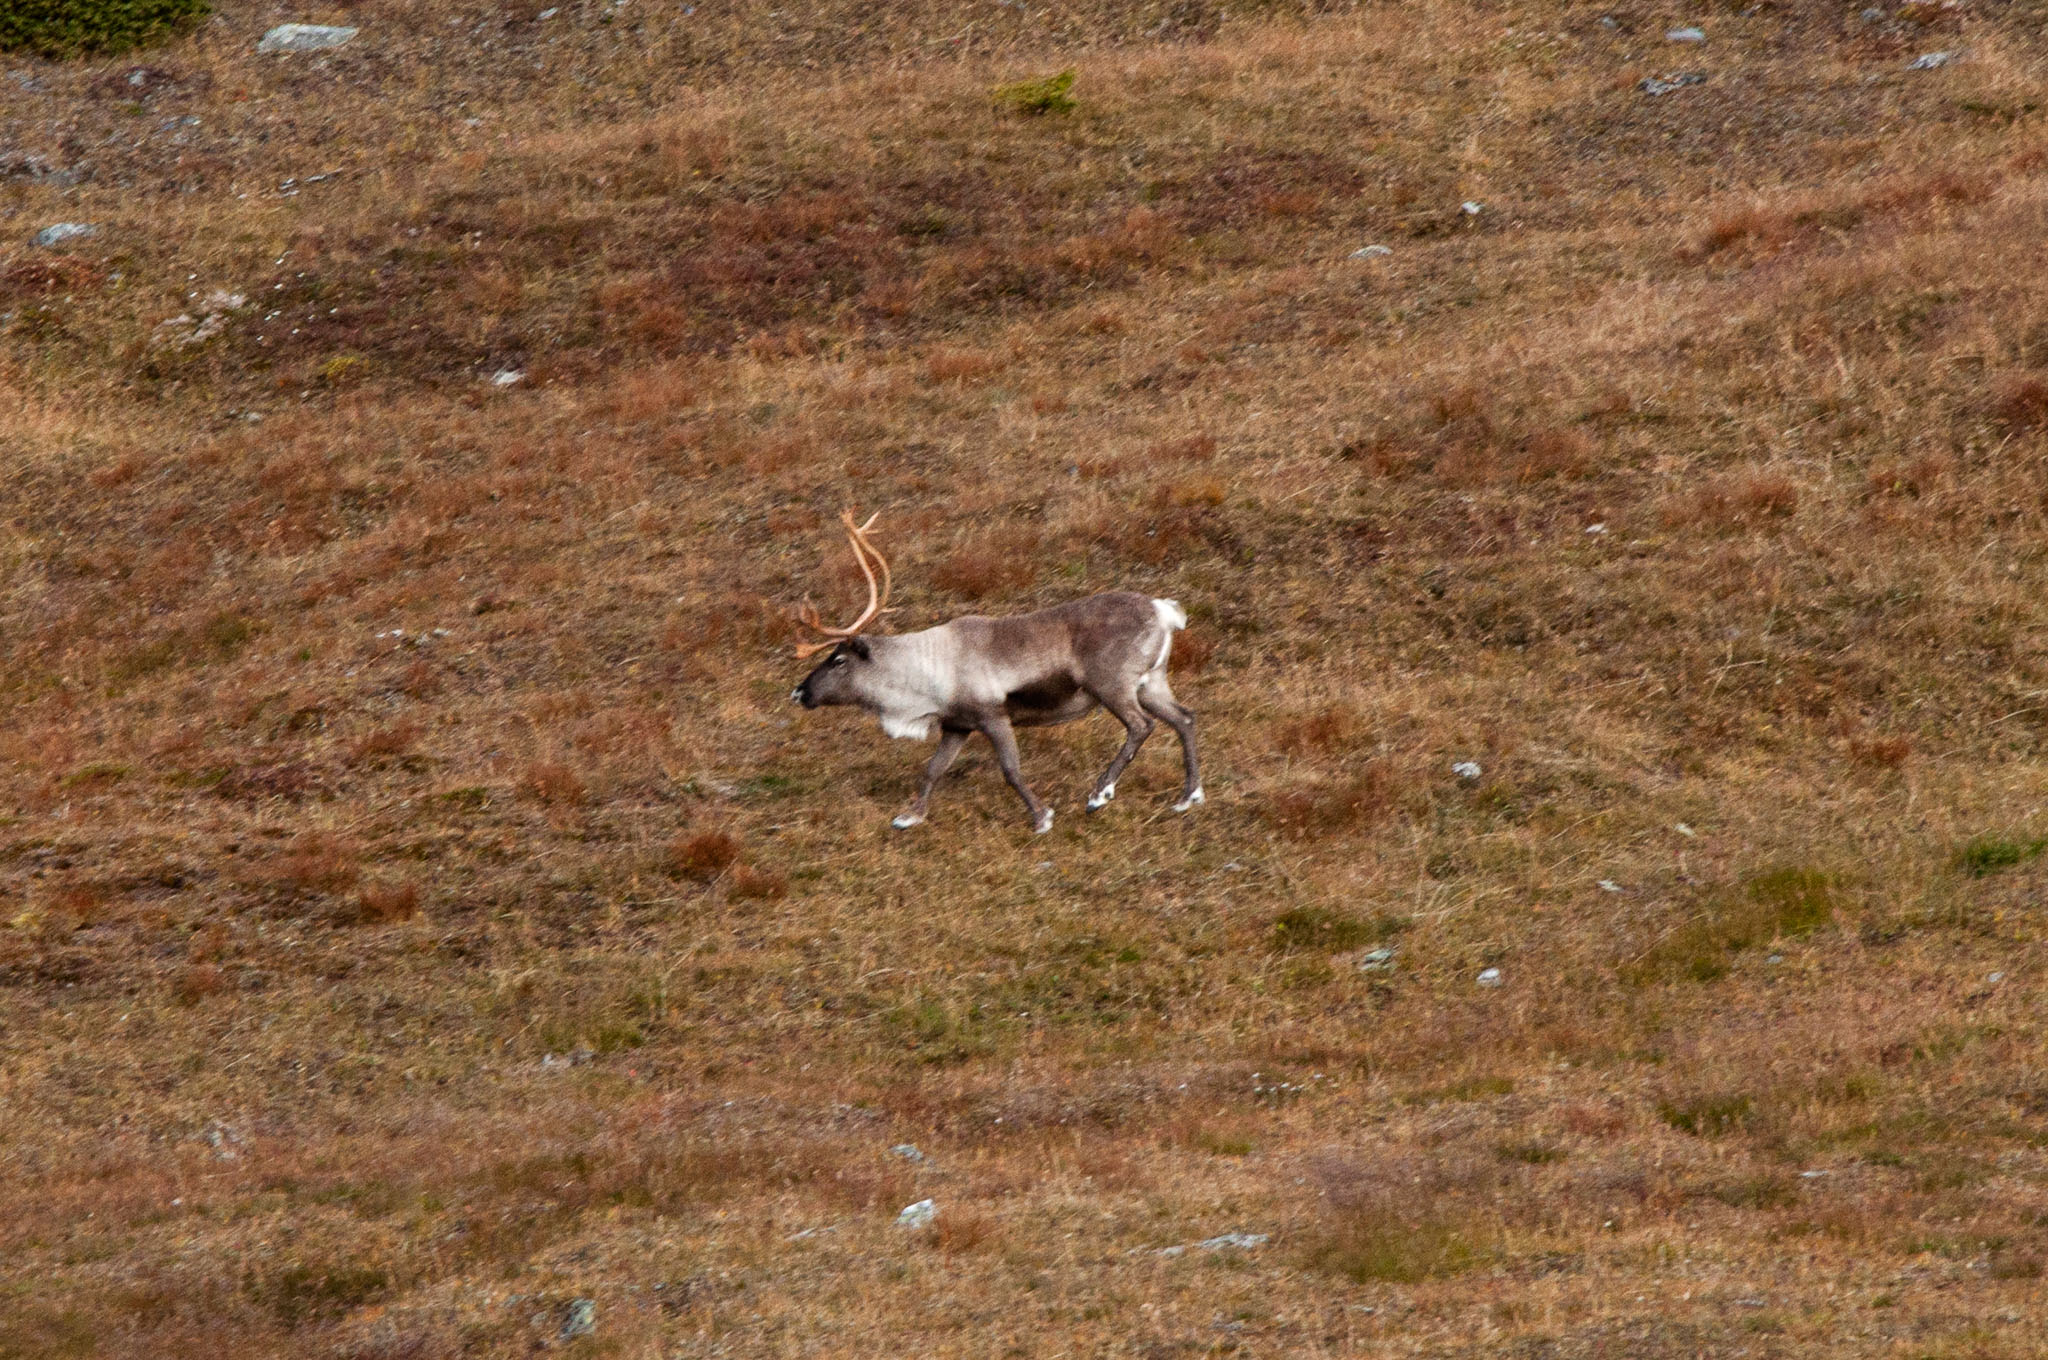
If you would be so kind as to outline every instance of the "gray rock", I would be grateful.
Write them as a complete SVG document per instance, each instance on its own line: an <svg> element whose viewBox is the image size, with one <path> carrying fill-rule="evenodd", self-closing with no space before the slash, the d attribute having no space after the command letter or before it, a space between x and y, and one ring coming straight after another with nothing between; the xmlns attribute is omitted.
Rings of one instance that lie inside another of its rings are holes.
<svg viewBox="0 0 2048 1360"><path fill-rule="evenodd" d="M339 47L353 39L361 31L354 27L300 24L281 24L266 32L258 43L257 52L262 53L319 51Z"/></svg>
<svg viewBox="0 0 2048 1360"><path fill-rule="evenodd" d="M1653 97L1665 95L1686 87L1705 83L1707 78L1705 74L1697 72L1684 72L1661 78L1654 77L1646 78L1640 82L1639 87L1644 93Z"/></svg>
<svg viewBox="0 0 2048 1360"><path fill-rule="evenodd" d="M1483 768L1479 763L1467 760L1454 763L1451 767L1452 773L1461 780L1475 781L1481 778L1483 774Z"/></svg>
<svg viewBox="0 0 2048 1360"><path fill-rule="evenodd" d="M1874 7L1864 8L1860 14L1861 20L1866 23L1875 23L1882 22L1886 17L1886 13L1882 8Z"/></svg>
<svg viewBox="0 0 2048 1360"><path fill-rule="evenodd" d="M1702 43L1706 41L1706 33L1697 27L1687 26L1668 31L1665 36L1668 41L1682 43Z"/></svg>
<svg viewBox="0 0 2048 1360"><path fill-rule="evenodd" d="M64 222L48 226L35 234L32 242L39 247L53 247L71 240L90 237L98 233L98 225L90 223Z"/></svg>
<svg viewBox="0 0 2048 1360"><path fill-rule="evenodd" d="M1363 259L1389 256L1393 253L1391 248L1382 244L1372 244L1351 252L1349 259Z"/></svg>
<svg viewBox="0 0 2048 1360"><path fill-rule="evenodd" d="M1938 51L1922 54L1908 64L1907 70L1932 70L1945 66L1956 60L1958 54L1952 51Z"/></svg>
<svg viewBox="0 0 2048 1360"><path fill-rule="evenodd" d="M559 1332L560 1339L569 1340L591 1334L595 1329L596 1305L593 1299L579 1298L570 1304Z"/></svg>
<svg viewBox="0 0 2048 1360"><path fill-rule="evenodd" d="M1240 1232L1229 1232L1200 1242L1195 1244L1203 1250L1218 1251L1229 1249L1248 1249L1262 1246L1270 1240L1270 1235Z"/></svg>
<svg viewBox="0 0 2048 1360"><path fill-rule="evenodd" d="M1475 979L1476 985L1485 988L1497 988L1503 985L1505 979L1500 969L1496 967L1490 967L1481 971Z"/></svg>
<svg viewBox="0 0 2048 1360"><path fill-rule="evenodd" d="M904 1207L900 1212L896 1221L896 1227L908 1229L922 1229L930 1226L936 1219L937 1211L935 1200L925 1199Z"/></svg>
<svg viewBox="0 0 2048 1360"><path fill-rule="evenodd" d="M1380 947L1367 952L1359 957L1356 967L1360 972L1390 972L1394 970L1395 949L1391 947Z"/></svg>
<svg viewBox="0 0 2048 1360"><path fill-rule="evenodd" d="M892 1146L889 1150L890 1154L913 1163L923 1163L927 1161L927 1155L913 1144L905 1143Z"/></svg>

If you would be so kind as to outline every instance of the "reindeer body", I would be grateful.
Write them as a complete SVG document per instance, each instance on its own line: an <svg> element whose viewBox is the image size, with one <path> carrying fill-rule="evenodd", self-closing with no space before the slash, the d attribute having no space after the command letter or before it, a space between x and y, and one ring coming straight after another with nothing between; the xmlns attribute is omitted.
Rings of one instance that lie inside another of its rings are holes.
<svg viewBox="0 0 2048 1360"><path fill-rule="evenodd" d="M1192 715L1175 700L1165 676L1173 633L1185 627L1186 616L1175 601L1113 591L1015 617L965 616L928 630L897 636L847 636L791 695L806 708L850 703L875 714L891 738L940 739L913 805L892 824L903 829L923 822L931 791L971 734L982 732L994 745L1002 771L1023 800L1037 832L1049 830L1053 814L1024 783L1012 728L1071 722L1102 706L1124 723L1127 741L1098 782L1087 806L1097 810L1114 796L1116 780L1160 720L1173 727L1182 744L1186 781L1177 811L1203 802Z"/></svg>

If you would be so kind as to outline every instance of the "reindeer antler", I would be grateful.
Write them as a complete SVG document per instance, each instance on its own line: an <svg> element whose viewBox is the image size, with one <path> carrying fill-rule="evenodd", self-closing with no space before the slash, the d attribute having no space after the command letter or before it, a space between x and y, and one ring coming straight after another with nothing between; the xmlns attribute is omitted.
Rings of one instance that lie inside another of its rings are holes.
<svg viewBox="0 0 2048 1360"><path fill-rule="evenodd" d="M798 622L827 638L824 642L796 644L796 656L801 659L837 645L839 641L855 636L868 624L884 613L891 586L890 570L887 561L865 537L880 515L876 511L864 523L856 524L853 511L845 510L841 517L858 565L867 583L869 594L867 606L849 626L841 627L827 626L807 599L797 612ZM878 583L876 569L881 573Z"/></svg>

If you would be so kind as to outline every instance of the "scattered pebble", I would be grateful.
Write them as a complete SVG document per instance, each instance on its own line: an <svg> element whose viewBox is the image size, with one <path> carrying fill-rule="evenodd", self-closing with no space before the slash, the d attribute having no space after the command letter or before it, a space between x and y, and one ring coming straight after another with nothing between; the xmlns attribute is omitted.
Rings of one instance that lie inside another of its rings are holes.
<svg viewBox="0 0 2048 1360"><path fill-rule="evenodd" d="M1475 781L1482 777L1483 771L1482 767L1476 762L1467 760L1454 763L1451 767L1452 773L1461 779L1469 781Z"/></svg>
<svg viewBox="0 0 2048 1360"><path fill-rule="evenodd" d="M39 247L53 247L69 240L90 237L98 233L98 224L75 222L61 222L46 227L34 235L33 244Z"/></svg>
<svg viewBox="0 0 2048 1360"><path fill-rule="evenodd" d="M1597 536L1606 534L1608 531L1608 526L1603 522L1598 522L1588 526L1584 531L1585 534Z"/></svg>
<svg viewBox="0 0 2048 1360"><path fill-rule="evenodd" d="M1700 28L1693 26L1686 26L1667 31L1666 36L1667 41L1682 43L1702 43L1706 41L1706 34Z"/></svg>
<svg viewBox="0 0 2048 1360"><path fill-rule="evenodd" d="M1906 69L1911 70L1929 70L1941 68L1956 60L1957 54L1951 51L1937 51L1923 54L1912 61Z"/></svg>
<svg viewBox="0 0 2048 1360"><path fill-rule="evenodd" d="M1785 956L1780 953L1774 953L1766 957L1766 963L1772 965L1782 964Z"/></svg>
<svg viewBox="0 0 2048 1360"><path fill-rule="evenodd" d="M1497 988L1503 985L1504 979L1502 972L1498 967L1490 967L1480 971L1475 980L1477 985L1486 988Z"/></svg>
<svg viewBox="0 0 2048 1360"><path fill-rule="evenodd" d="M551 7L541 11L535 16L537 21L544 21L553 18L559 13L559 8Z"/></svg>
<svg viewBox="0 0 2048 1360"><path fill-rule="evenodd" d="M1861 20L1866 23L1875 23L1882 22L1886 17L1885 10L1874 6L1863 9L1860 13Z"/></svg>
<svg viewBox="0 0 2048 1360"><path fill-rule="evenodd" d="M1392 255L1395 249L1391 246L1362 246L1350 253L1353 260L1374 260L1383 255Z"/></svg>
<svg viewBox="0 0 2048 1360"><path fill-rule="evenodd" d="M495 387L502 388L510 387L523 381L526 375L522 370L506 369L495 373L490 380L491 384Z"/></svg>
<svg viewBox="0 0 2048 1360"><path fill-rule="evenodd" d="M890 1154L913 1163L925 1163L929 1158L914 1144L904 1143L892 1146L889 1150Z"/></svg>
<svg viewBox="0 0 2048 1360"><path fill-rule="evenodd" d="M1477 216L1484 211L1484 205L1476 201L1468 200L1461 203L1460 208L1461 213L1467 216Z"/></svg>
<svg viewBox="0 0 2048 1360"><path fill-rule="evenodd" d="M595 1329L596 1306L594 1300L579 1297L570 1304L559 1332L560 1339L568 1340L591 1334Z"/></svg>
<svg viewBox="0 0 2048 1360"><path fill-rule="evenodd" d="M1989 974L1986 980L1988 983L1995 984L2002 982L2005 977L2004 971L1996 971Z"/></svg>
<svg viewBox="0 0 2048 1360"><path fill-rule="evenodd" d="M1624 891L1623 887L1611 879L1603 879L1598 881L1597 886L1604 891L1611 893L1620 893Z"/></svg>
<svg viewBox="0 0 2048 1360"><path fill-rule="evenodd" d="M541 1065L544 1070L566 1069L587 1064L595 1059L596 1053L588 1047L579 1046L565 1055L559 1055L551 1053L544 1055Z"/></svg>
<svg viewBox="0 0 2048 1360"><path fill-rule="evenodd" d="M1391 947L1380 947L1369 951L1360 956L1357 965L1358 971L1367 972L1393 971L1394 967L1395 949Z"/></svg>
<svg viewBox="0 0 2048 1360"><path fill-rule="evenodd" d="M1680 834L1690 839L1697 837L1697 831L1685 823L1681 822L1674 825L1674 830Z"/></svg>
<svg viewBox="0 0 2048 1360"><path fill-rule="evenodd" d="M1826 1177L1832 1174L1831 1170L1823 1169L1811 1169L1799 1173L1801 1179L1816 1179Z"/></svg>
<svg viewBox="0 0 2048 1360"><path fill-rule="evenodd" d="M258 53L318 51L338 47L352 40L361 31L354 27L300 24L293 23L275 26L264 34L257 46Z"/></svg>
<svg viewBox="0 0 2048 1360"><path fill-rule="evenodd" d="M937 1212L935 1201L928 1198L906 1206L900 1212L896 1220L896 1227L915 1230L928 1227L935 1221Z"/></svg>
<svg viewBox="0 0 2048 1360"><path fill-rule="evenodd" d="M1686 87L1706 83L1706 74L1697 72L1684 72L1661 78L1655 77L1646 78L1639 83L1639 87L1644 93L1653 97L1665 95Z"/></svg>

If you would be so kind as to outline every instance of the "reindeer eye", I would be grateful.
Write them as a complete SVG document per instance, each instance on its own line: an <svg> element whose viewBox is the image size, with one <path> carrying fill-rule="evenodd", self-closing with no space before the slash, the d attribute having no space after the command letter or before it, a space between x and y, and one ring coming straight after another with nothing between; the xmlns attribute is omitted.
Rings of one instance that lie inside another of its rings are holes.
<svg viewBox="0 0 2048 1360"><path fill-rule="evenodd" d="M828 665L839 666L846 664L847 660L846 656L842 654L836 655L829 660Z"/></svg>

